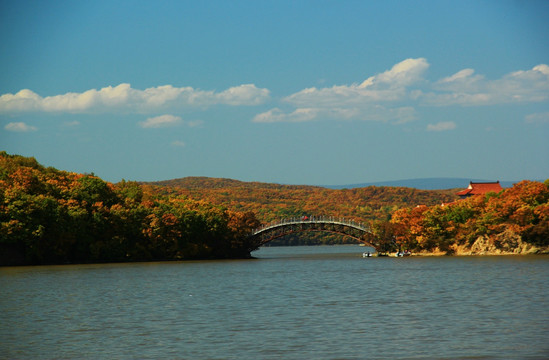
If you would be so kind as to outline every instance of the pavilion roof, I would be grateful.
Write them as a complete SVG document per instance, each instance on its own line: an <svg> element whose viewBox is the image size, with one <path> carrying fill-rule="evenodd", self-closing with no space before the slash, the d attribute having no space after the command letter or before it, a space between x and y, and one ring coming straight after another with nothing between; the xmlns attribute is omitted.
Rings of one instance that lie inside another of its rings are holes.
<svg viewBox="0 0 549 360"><path fill-rule="evenodd" d="M489 192L493 192L498 193L503 190L498 180L495 182L470 182L468 188L461 191L456 194L462 196L469 196L481 194L485 194Z"/></svg>

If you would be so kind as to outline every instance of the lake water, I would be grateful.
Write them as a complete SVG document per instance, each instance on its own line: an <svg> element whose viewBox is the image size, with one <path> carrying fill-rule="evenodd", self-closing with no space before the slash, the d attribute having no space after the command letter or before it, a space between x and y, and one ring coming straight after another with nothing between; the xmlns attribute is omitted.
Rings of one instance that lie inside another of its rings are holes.
<svg viewBox="0 0 549 360"><path fill-rule="evenodd" d="M256 260L206 261L0 268L0 359L355 359L549 359L549 256L361 258L364 248L356 246L319 246L315 247L265 247L254 253Z"/></svg>

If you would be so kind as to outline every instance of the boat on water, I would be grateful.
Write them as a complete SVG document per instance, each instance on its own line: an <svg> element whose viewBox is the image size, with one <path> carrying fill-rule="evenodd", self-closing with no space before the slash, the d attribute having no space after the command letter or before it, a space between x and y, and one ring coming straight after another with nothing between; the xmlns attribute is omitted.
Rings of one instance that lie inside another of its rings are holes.
<svg viewBox="0 0 549 360"><path fill-rule="evenodd" d="M362 255L363 258L372 257L404 257L411 256L411 252L407 251L403 251L405 252L398 252L394 254L380 253L374 254L370 252L363 252Z"/></svg>
<svg viewBox="0 0 549 360"><path fill-rule="evenodd" d="M405 251L399 251L393 256L398 257L411 256L411 252L407 250Z"/></svg>

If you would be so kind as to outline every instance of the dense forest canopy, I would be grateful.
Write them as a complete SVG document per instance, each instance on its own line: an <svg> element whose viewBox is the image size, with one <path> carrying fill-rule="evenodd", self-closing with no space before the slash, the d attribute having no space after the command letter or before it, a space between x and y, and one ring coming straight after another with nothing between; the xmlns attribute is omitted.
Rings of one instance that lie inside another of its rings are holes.
<svg viewBox="0 0 549 360"><path fill-rule="evenodd" d="M188 177L144 185L152 192L203 199L215 204L222 204L232 209L245 209L253 211L262 222L307 215L319 215L341 217L370 224L376 239L371 242L383 244L384 250L395 251L400 248L417 252L468 253L486 253L545 252L549 243L549 226L547 212L549 195L548 182L522 181L498 194L492 193L461 200L456 196L457 189L441 190L419 190L411 188L370 186L362 188L335 190L319 187L271 184L199 177ZM290 236L276 241L280 244L352 243L352 239L319 233L302 233L298 236Z"/></svg>
<svg viewBox="0 0 549 360"><path fill-rule="evenodd" d="M266 223L277 220L300 217L308 215L342 218L364 223L387 222L391 217L392 212L400 208L419 205L432 205L456 200L455 190L421 190L399 187L381 187L371 186L363 188L335 190L316 186L287 185L253 182L245 182L229 179L198 177L185 178L142 184L147 192L169 196L185 196L196 200L200 199L229 208L235 211L252 211L261 222ZM275 240L267 245L302 245L356 243L354 239L333 234L304 232Z"/></svg>
<svg viewBox="0 0 549 360"><path fill-rule="evenodd" d="M411 188L397 187L380 187L372 186L361 188L337 190L314 186L294 185L286 185L252 182L244 182L228 179L197 177L184 178L143 184L148 191L167 195L182 195L195 199L201 199L236 210L243 209L254 212L260 221L267 222L284 218L298 217L305 215L318 215L343 217L360 222L375 220L386 220L390 219L392 212L399 208L420 205L433 205L458 200L454 190L419 190Z"/></svg>
<svg viewBox="0 0 549 360"><path fill-rule="evenodd" d="M549 251L549 179L544 182L522 181L510 188L497 193L478 195L443 206L418 206L413 208L401 209L394 212L390 223L384 225L384 235L395 239L398 247L419 251L428 251L437 250L449 254L458 253L462 254L489 253L540 253Z"/></svg>
<svg viewBox="0 0 549 360"><path fill-rule="evenodd" d="M118 261L168 260L206 258L223 258L246 257L256 246L248 242L247 234L260 223L252 213L227 210L220 206L182 196L166 196L148 193L137 183L125 181L115 184L108 183L95 176L72 173L42 166L33 159L0 152L0 265L19 264L72 263Z"/></svg>
<svg viewBox="0 0 549 360"><path fill-rule="evenodd" d="M523 181L502 192L476 196L458 201L455 190L419 190L411 188L370 186L363 188L335 190L322 187L270 184L222 179L193 177L154 183L140 183L124 180L116 184L106 182L92 174L79 174L42 166L35 159L0 152L0 265L194 259L248 257L257 246L248 235L262 223L280 219L301 217L305 215L340 217L371 225L374 239L366 239L371 243L380 244L382 251L404 249L419 252L437 251L445 253L503 253L546 252L549 247L549 182ZM300 233L299 237L291 236L277 240L279 244L327 244L355 242L351 239L331 234Z"/></svg>

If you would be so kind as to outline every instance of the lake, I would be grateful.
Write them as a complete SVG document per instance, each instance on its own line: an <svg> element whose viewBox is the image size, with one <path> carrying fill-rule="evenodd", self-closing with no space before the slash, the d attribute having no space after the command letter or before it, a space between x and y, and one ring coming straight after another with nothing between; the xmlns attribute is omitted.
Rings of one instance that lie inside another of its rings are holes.
<svg viewBox="0 0 549 360"><path fill-rule="evenodd" d="M356 359L549 359L549 256L533 256L362 258L363 246L319 246L314 247L266 247L252 253L258 259L240 260L20 267L0 267L0 359Z"/></svg>

